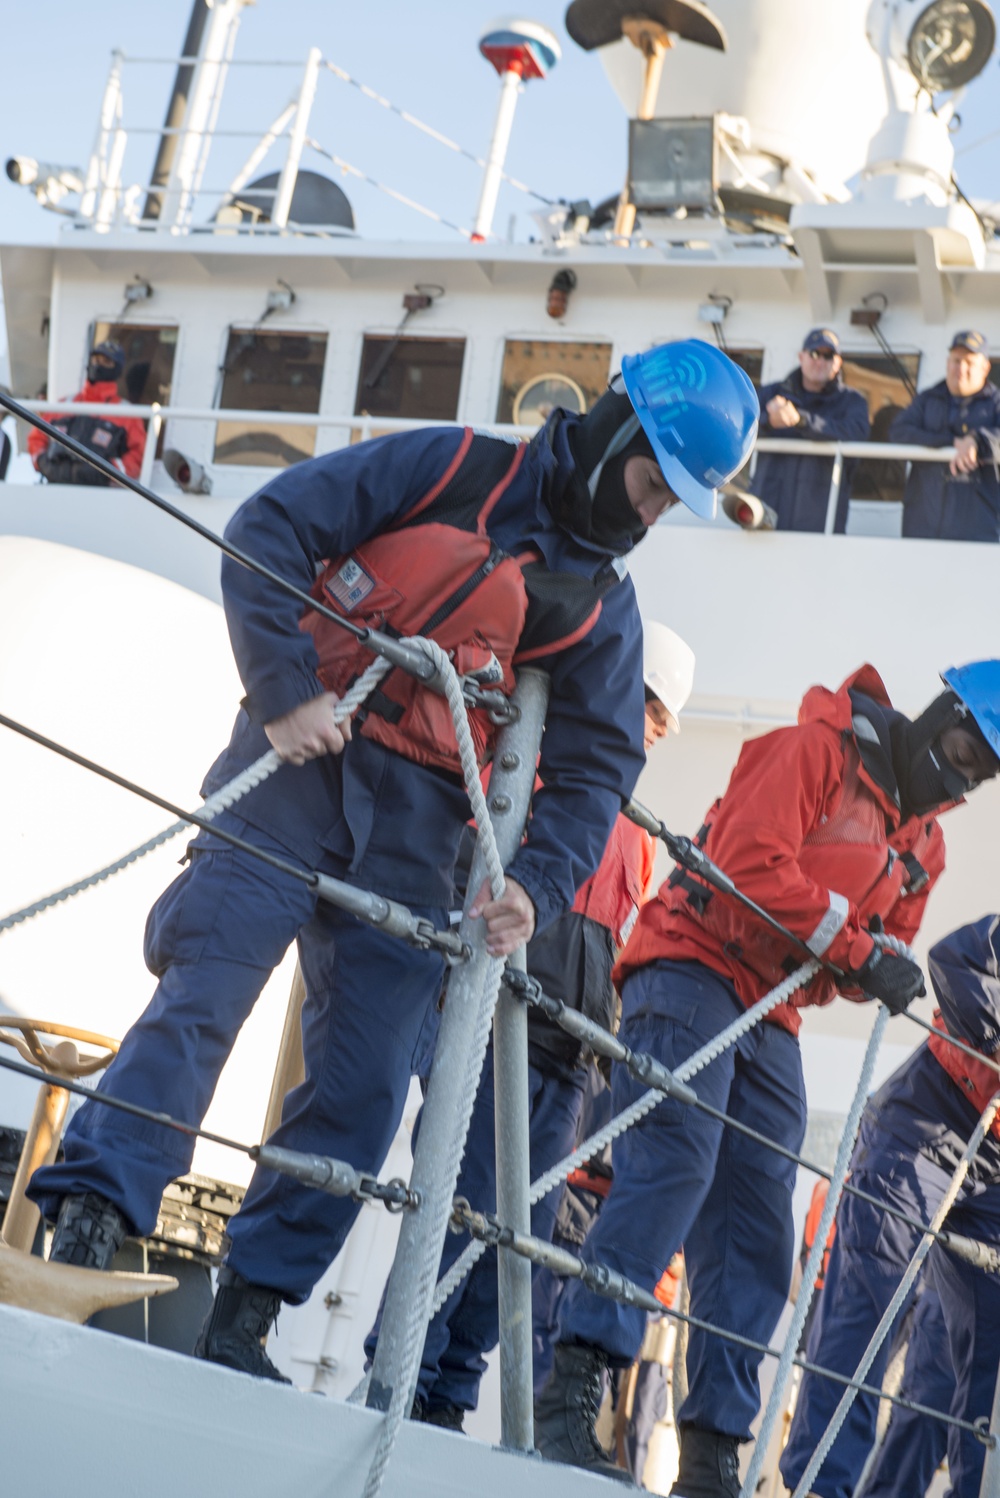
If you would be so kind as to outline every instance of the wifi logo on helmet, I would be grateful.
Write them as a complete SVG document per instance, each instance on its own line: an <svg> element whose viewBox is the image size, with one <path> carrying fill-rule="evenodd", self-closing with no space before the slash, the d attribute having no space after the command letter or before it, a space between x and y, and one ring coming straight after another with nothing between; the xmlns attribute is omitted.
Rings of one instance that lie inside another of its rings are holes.
<svg viewBox="0 0 1000 1498"><path fill-rule="evenodd" d="M708 382L708 370L700 358L687 352L680 358L667 361L655 372L655 378L650 380L649 396L657 405L675 407L675 415L688 408L687 395L702 393Z"/></svg>

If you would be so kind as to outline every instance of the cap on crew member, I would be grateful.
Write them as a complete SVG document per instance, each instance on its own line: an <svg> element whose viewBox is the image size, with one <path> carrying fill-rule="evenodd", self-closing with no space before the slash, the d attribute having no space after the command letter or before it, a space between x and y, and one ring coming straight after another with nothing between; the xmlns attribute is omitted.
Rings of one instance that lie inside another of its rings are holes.
<svg viewBox="0 0 1000 1498"><path fill-rule="evenodd" d="M840 354L840 343L836 333L827 328L815 328L806 335L802 347L802 351L815 351L821 349L829 349L835 354Z"/></svg>
<svg viewBox="0 0 1000 1498"><path fill-rule="evenodd" d="M949 347L949 351L959 348L965 349L976 354L985 354L988 346L986 336L981 332L973 330L966 330L955 333Z"/></svg>

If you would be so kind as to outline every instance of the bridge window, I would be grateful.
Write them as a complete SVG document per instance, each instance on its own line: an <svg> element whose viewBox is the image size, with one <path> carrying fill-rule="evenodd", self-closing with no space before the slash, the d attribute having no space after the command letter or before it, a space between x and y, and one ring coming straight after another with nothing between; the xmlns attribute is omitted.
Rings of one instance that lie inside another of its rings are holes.
<svg viewBox="0 0 1000 1498"><path fill-rule="evenodd" d="M354 414L433 421L452 421L457 418L460 388L466 340L459 338L445 339L367 335L364 340Z"/></svg>
<svg viewBox="0 0 1000 1498"><path fill-rule="evenodd" d="M918 353L898 353L895 363L884 355L845 353L842 372L845 383L863 394L868 403L872 442L889 441L889 429L895 416L911 403L912 393L903 377L904 371L915 391L918 384L920 357ZM852 499L901 501L906 477L906 462L893 459L866 458L859 462L852 481L851 494Z"/></svg>
<svg viewBox="0 0 1000 1498"><path fill-rule="evenodd" d="M125 361L123 373L118 382L118 390L122 399L134 404L168 404L170 400L178 331L177 326L127 324L99 321L93 325L90 345L111 340L119 344L124 351Z"/></svg>
<svg viewBox="0 0 1000 1498"><path fill-rule="evenodd" d="M231 330L222 370L218 406L224 410L267 411L309 414L318 413L327 342L327 334L278 332L255 328ZM274 422L262 425L236 420L227 420L217 423L214 461L219 464L284 467L314 456L316 425Z"/></svg>
<svg viewBox="0 0 1000 1498"><path fill-rule="evenodd" d="M501 377L501 386L496 418L498 422L540 427L554 408L559 407L575 413L583 413L590 409L607 387L610 372L611 344L595 342L576 342L510 339L506 341Z"/></svg>

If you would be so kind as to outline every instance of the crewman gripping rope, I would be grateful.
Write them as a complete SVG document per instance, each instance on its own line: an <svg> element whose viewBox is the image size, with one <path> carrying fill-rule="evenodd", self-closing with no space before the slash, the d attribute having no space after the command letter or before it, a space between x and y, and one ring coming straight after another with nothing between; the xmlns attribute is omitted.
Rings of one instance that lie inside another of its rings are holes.
<svg viewBox="0 0 1000 1498"><path fill-rule="evenodd" d="M408 634L427 632L452 654L458 670L509 691L520 661L543 665L553 683L539 770L543 779L527 839L511 861L503 897L476 896L493 956L504 956L561 912L594 868L643 762L640 618L622 560L661 513L680 499L703 515L714 509L714 489L741 466L752 440L758 405L747 377L717 350L692 340L624 360L624 374L582 420L557 411L528 447L453 429L432 429L360 445L292 468L247 502L229 527L230 540L347 616ZM398 1126L413 1064L441 989L441 957L414 953L318 902L307 887L268 871L207 833L193 843L190 865L156 903L146 928L146 958L160 985L102 1083L104 1091L199 1122L240 1026L291 940L297 939L307 991L303 1025L307 1080L289 1097L274 1144L332 1154L375 1174ZM399 672L387 675L352 730L335 722L337 700L370 657L331 625L311 617L272 580L226 562L222 584L232 642L247 694L230 743L205 780L209 793L273 746L287 763L215 824L322 871L407 903L438 927L445 923L456 850L469 805L457 771L452 719ZM198 1355L268 1378L280 1378L262 1345L282 1300L301 1304L346 1238L357 1207L259 1170L230 1229L232 1245ZM52 1257L105 1268L126 1233L151 1231L164 1185L191 1165L188 1144L154 1125L122 1124L110 1110L87 1105L66 1132L64 1162L35 1175L31 1195L56 1222ZM485 713L472 714L481 759L490 752L494 727Z"/></svg>
<svg viewBox="0 0 1000 1498"><path fill-rule="evenodd" d="M877 672L865 666L835 692L813 687L802 702L798 723L745 744L725 795L710 809L701 839L710 858L821 960L842 970L841 990L858 1000L870 995L898 1013L923 989L917 964L877 946L867 928L878 916L890 934L909 942L919 927L927 897L943 867L943 839L935 815L1000 770L1000 760L988 736L1000 703L1000 683L984 698L969 685L974 675L997 671L997 663L981 663L946 675L947 690L912 722L892 707ZM607 1265L651 1291L671 1254L683 1242L694 1316L762 1343L771 1337L785 1302L793 1255L791 1200L795 1165L718 1122L668 1098L615 1143L615 1184L583 1251L585 1261ZM645 907L615 973L623 985L620 1039L675 1071L698 1047L780 982L801 959L794 945L698 878L678 870ZM552 1377L536 1405L536 1440L543 1455L616 1476L593 1432L595 1400L604 1367L629 1365L641 1344L645 1322L643 1310L599 1299L575 1281L566 1293ZM738 1450L758 1409L758 1354L693 1327L688 1352L689 1396L679 1412L681 1451L675 1498L739 1498ZM788 1004L779 1007L702 1073L695 1088L706 1101L796 1152L805 1129L805 1102L798 1045L799 1007L833 1000L837 982L823 970ZM620 1113L643 1089L620 1066L613 1071L613 1106Z"/></svg>

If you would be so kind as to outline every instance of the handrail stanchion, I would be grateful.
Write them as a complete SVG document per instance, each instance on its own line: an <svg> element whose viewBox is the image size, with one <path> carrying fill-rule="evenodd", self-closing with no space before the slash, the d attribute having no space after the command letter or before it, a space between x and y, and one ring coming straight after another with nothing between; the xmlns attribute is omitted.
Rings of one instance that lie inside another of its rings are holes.
<svg viewBox="0 0 1000 1498"><path fill-rule="evenodd" d="M159 404L154 402L151 408L151 414L147 428L139 477L139 481L148 487L151 481L153 465L159 438L163 423L163 419Z"/></svg>
<svg viewBox="0 0 1000 1498"><path fill-rule="evenodd" d="M528 1005L520 1002L502 985L494 1016L494 1061L497 1215L501 1221L522 1232L531 1233L528 1068ZM534 1450L533 1417L531 1262L502 1246L498 1250L498 1269L501 1405L501 1446L523 1451ZM508 966L525 971L525 951L523 947L508 960Z"/></svg>
<svg viewBox="0 0 1000 1498"><path fill-rule="evenodd" d="M460 1095L472 1045L481 1026L485 984L494 960L486 953L484 922L470 920L467 909L487 875L483 848L477 847L469 877L467 901L459 932L472 953L466 962L452 970L421 1121L410 1184L421 1203L419 1210L404 1215L395 1259L386 1291L382 1323L367 1399L368 1406L387 1412L397 1387L403 1391L403 1407L408 1410L415 1391L424 1339L457 1176L458 1159L467 1129L471 1100ZM550 687L545 672L523 669L513 698L520 711L519 720L504 727L498 736L489 801L500 862L507 865L517 850L526 823ZM454 1164L445 1180L441 1167L451 1160ZM422 1269L432 1259L434 1271L427 1277Z"/></svg>
<svg viewBox="0 0 1000 1498"><path fill-rule="evenodd" d="M985 1458L979 1498L1000 1498L1000 1368L998 1370L989 1429L993 1438L993 1444L987 1448Z"/></svg>
<svg viewBox="0 0 1000 1498"><path fill-rule="evenodd" d="M832 467L830 484L824 528L824 534L829 535L834 534L837 507L843 467L844 456L841 446L837 444Z"/></svg>

